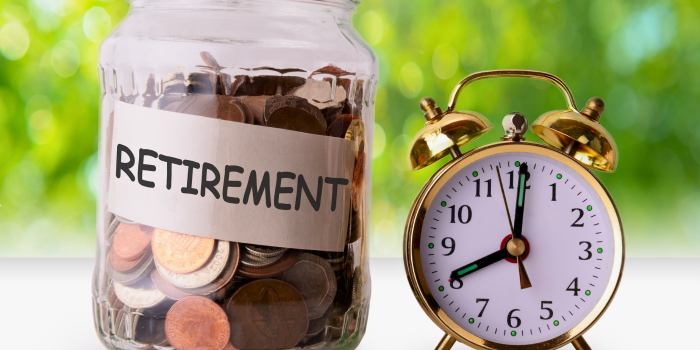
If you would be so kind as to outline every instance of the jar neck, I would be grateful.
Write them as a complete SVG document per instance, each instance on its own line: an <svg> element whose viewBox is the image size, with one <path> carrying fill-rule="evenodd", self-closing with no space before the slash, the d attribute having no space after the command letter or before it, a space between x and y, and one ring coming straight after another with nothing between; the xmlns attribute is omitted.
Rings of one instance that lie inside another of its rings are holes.
<svg viewBox="0 0 700 350"><path fill-rule="evenodd" d="M290 10L297 12L302 11L321 11L326 10L339 11L345 11L349 15L355 12L360 0L127 0L131 5L132 8L159 9L211 9L234 10L245 10L258 9L273 12L287 11Z"/></svg>

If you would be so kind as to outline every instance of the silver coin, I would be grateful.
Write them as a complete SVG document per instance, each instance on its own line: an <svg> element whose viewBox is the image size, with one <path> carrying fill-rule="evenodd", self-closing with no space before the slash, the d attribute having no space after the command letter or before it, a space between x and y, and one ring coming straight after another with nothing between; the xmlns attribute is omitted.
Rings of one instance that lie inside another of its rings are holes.
<svg viewBox="0 0 700 350"><path fill-rule="evenodd" d="M108 240L112 237L120 223L118 219L114 218L111 222L106 232L106 236Z"/></svg>
<svg viewBox="0 0 700 350"><path fill-rule="evenodd" d="M324 259L313 254L302 253L295 264L284 272L280 279L292 285L302 294L307 305L310 320L316 319L322 317L332 303L337 291L337 284L335 275L330 264Z"/></svg>
<svg viewBox="0 0 700 350"><path fill-rule="evenodd" d="M252 255L247 253L242 256L241 263L247 266L252 267L260 268L265 267L272 265L279 260L282 256L273 257L269 258L263 258Z"/></svg>
<svg viewBox="0 0 700 350"><path fill-rule="evenodd" d="M281 256L283 254L287 251L287 248L272 247L260 246L248 244L249 245L245 245L247 252L254 256L265 258L269 258Z"/></svg>
<svg viewBox="0 0 700 350"><path fill-rule="evenodd" d="M128 285L124 285L119 283L115 283L114 286L116 296L126 305L134 309L141 308L150 308L156 306L168 298L160 292L149 278L140 281L136 284Z"/></svg>
<svg viewBox="0 0 700 350"><path fill-rule="evenodd" d="M230 242L218 240L215 252L208 262L201 268L193 272L185 274L181 274L170 271L160 265L156 259L155 264L158 271L164 279L177 287L190 289L204 286L215 280L223 271L227 265L228 259L230 252Z"/></svg>

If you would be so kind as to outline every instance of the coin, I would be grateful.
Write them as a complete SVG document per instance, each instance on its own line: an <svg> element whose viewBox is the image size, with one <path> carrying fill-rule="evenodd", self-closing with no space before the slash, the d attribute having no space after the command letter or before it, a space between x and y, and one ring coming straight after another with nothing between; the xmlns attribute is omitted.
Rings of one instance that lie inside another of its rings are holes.
<svg viewBox="0 0 700 350"><path fill-rule="evenodd" d="M293 285L303 296L308 308L309 319L313 319L320 318L332 303L337 291L337 283L331 265L324 259L316 255L306 253L302 253L296 263L284 272L280 279Z"/></svg>
<svg viewBox="0 0 700 350"><path fill-rule="evenodd" d="M264 125L264 119L263 117L266 100L273 96L240 96L240 101L246 105L250 111L254 119L254 125Z"/></svg>
<svg viewBox="0 0 700 350"><path fill-rule="evenodd" d="M179 300L189 295L180 290L163 278L158 270L154 269L151 273L151 279L158 290L169 298L175 300Z"/></svg>
<svg viewBox="0 0 700 350"><path fill-rule="evenodd" d="M220 290L229 284L238 269L240 258L240 251L239 244L235 242L228 242L230 245L230 252L227 263L222 273L220 273L216 279L205 285L198 288L187 289L185 288L180 288L184 293L199 295L204 295L214 293ZM225 242L224 240L219 242Z"/></svg>
<svg viewBox="0 0 700 350"><path fill-rule="evenodd" d="M157 289L150 278L145 278L135 284L129 285L125 285L118 283L114 284L115 293L119 299L126 305L133 308L150 308L159 304L165 300L166 296Z"/></svg>
<svg viewBox="0 0 700 350"><path fill-rule="evenodd" d="M142 263L132 270L127 272L121 272L117 271L109 264L105 264L105 267L109 275L115 283L119 283L125 285L133 284L149 274L154 266L154 261L152 252L147 251L144 255L145 257L143 263Z"/></svg>
<svg viewBox="0 0 700 350"><path fill-rule="evenodd" d="M248 253L252 254L252 255L264 258L268 258L275 257L282 255L288 248L274 247L262 246L258 245L246 244L245 247Z"/></svg>
<svg viewBox="0 0 700 350"><path fill-rule="evenodd" d="M215 243L215 239L199 237L160 229L156 229L153 238L153 253L155 258L163 267L172 272L184 274L197 270L207 262L213 251Z"/></svg>
<svg viewBox="0 0 700 350"><path fill-rule="evenodd" d="M343 138L346 136L346 133L351 124L353 120L358 119L350 114L343 114L334 119L334 120L329 126L326 132L328 136Z"/></svg>
<svg viewBox="0 0 700 350"><path fill-rule="evenodd" d="M319 109L308 102L304 98L293 96L274 96L266 101L264 116L265 122L267 126L319 135L326 135L327 124L323 115Z"/></svg>
<svg viewBox="0 0 700 350"><path fill-rule="evenodd" d="M238 349L284 349L293 348L306 334L308 327L308 312L302 295L291 285L282 281L271 279L264 279L249 283L239 289L228 302L226 309L231 325L231 344Z"/></svg>
<svg viewBox="0 0 700 350"><path fill-rule="evenodd" d="M150 253L144 253L139 257L133 260L127 260L119 258L114 252L114 246L111 246L109 251L108 256L109 263L114 270L120 272L125 273L133 270L145 262L145 261L150 255Z"/></svg>
<svg viewBox="0 0 700 350"><path fill-rule="evenodd" d="M306 79L302 77L290 76L276 76L264 75L258 76L236 75L231 85L231 96L257 96L266 95L270 96L279 95L287 95L293 89L306 84Z"/></svg>
<svg viewBox="0 0 700 350"><path fill-rule="evenodd" d="M118 258L126 260L133 260L143 255L146 250L150 247L151 243L152 233L144 227L140 225L130 225L122 223L117 227L112 244L112 250Z"/></svg>
<svg viewBox="0 0 700 350"><path fill-rule="evenodd" d="M272 265L281 259L281 255L267 258L254 255L249 252L245 252L241 261L242 264L247 267L260 268L266 267Z"/></svg>
<svg viewBox="0 0 700 350"><path fill-rule="evenodd" d="M204 297L198 296L188 296L175 303L167 314L165 322L165 331L167 339L172 346L179 349L195 349L222 350L229 341L231 330L226 312L214 302Z"/></svg>
<svg viewBox="0 0 700 350"><path fill-rule="evenodd" d="M362 152L357 155L357 157L355 161L353 178L352 197L352 203L354 211L359 211L361 201L363 197L364 183L364 176L366 157L365 153Z"/></svg>
<svg viewBox="0 0 700 350"><path fill-rule="evenodd" d="M278 275L285 271L295 263L302 252L298 250L290 249L278 261L272 265L264 267L250 267L243 264L238 268L241 276L253 278L266 278Z"/></svg>
<svg viewBox="0 0 700 350"><path fill-rule="evenodd" d="M181 274L170 271L160 264L160 262L156 260L156 267L161 276L176 287L185 288L197 288L206 285L214 280L226 267L230 251L230 244L226 241L216 240L216 250L210 260L206 262L203 267L193 272Z"/></svg>
<svg viewBox="0 0 700 350"><path fill-rule="evenodd" d="M118 219L115 216L115 218L111 220L110 225L109 225L105 234L106 239L110 239L116 230L120 223Z"/></svg>

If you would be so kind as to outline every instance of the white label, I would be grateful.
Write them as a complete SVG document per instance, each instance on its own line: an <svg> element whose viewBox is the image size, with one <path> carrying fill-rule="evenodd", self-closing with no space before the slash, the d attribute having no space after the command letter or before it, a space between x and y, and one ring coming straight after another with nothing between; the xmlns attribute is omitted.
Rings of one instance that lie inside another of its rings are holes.
<svg viewBox="0 0 700 350"><path fill-rule="evenodd" d="M119 216L150 226L186 234L238 242L310 250L343 251L347 235L355 154L353 141L140 107L117 101L115 108L109 170L109 210Z"/></svg>

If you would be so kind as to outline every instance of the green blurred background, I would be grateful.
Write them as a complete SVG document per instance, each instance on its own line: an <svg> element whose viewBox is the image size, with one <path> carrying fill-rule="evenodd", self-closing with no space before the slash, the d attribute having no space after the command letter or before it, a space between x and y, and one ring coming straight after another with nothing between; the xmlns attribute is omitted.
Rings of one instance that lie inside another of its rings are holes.
<svg viewBox="0 0 700 350"><path fill-rule="evenodd" d="M581 107L590 96L604 97L607 108L600 121L614 136L620 151L619 169L613 174L597 173L614 196L625 226L628 256L700 257L700 134L696 114L700 109L700 1L570 1L530 0L436 1L364 0L353 19L356 27L378 54L380 61L380 79L377 93L370 247L372 256L401 256L401 243L406 215L419 188L445 161L414 173L408 171L406 161L407 144L424 123L417 103L422 96L431 95L444 107L454 85L468 73L488 69L517 68L543 70L556 74L568 83ZM125 1L58 0L0 1L0 243L0 257L37 256L93 256L95 247L96 159L98 112L98 86L96 55L99 40L126 15L129 6ZM539 81L512 79L479 82L465 89L457 108L474 110L488 116L496 126L506 113L518 110L532 121L546 111L565 108L564 100L556 88ZM468 147L497 141L501 131L496 129Z"/></svg>

